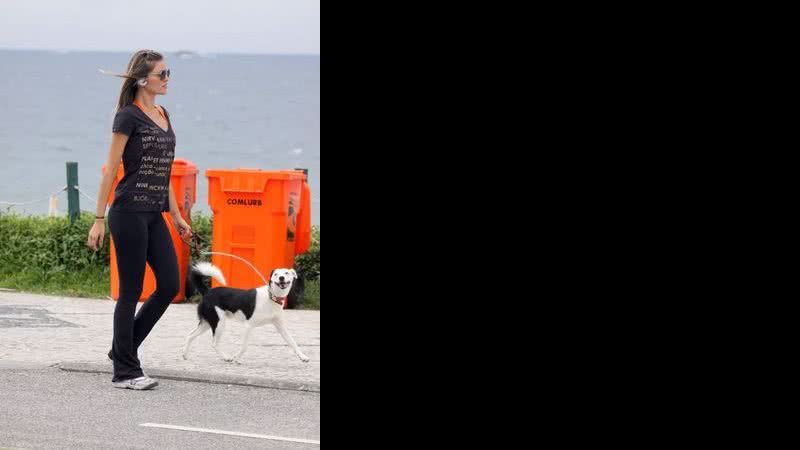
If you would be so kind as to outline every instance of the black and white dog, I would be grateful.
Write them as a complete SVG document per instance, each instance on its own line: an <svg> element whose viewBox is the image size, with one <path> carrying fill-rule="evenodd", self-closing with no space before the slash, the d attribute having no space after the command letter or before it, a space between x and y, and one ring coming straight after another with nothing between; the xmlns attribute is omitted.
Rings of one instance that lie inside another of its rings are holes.
<svg viewBox="0 0 800 450"><path fill-rule="evenodd" d="M304 362L309 362L309 358L303 353L287 330L283 316L283 308L297 275L294 269L276 269L271 273L269 284L258 288L246 290L222 286L209 289L204 282L204 277L212 277L225 286L226 282L220 269L208 262L201 262L192 267L191 280L204 297L198 306L199 326L187 336L182 358L187 359L190 344L196 338L211 329L213 335L212 344L217 353L226 361L239 363L240 359L246 350L250 334L253 329L270 323L274 325L283 338L293 349L298 357ZM232 357L227 355L220 349L219 345L228 319L234 319L246 325L241 349L237 355Z"/></svg>

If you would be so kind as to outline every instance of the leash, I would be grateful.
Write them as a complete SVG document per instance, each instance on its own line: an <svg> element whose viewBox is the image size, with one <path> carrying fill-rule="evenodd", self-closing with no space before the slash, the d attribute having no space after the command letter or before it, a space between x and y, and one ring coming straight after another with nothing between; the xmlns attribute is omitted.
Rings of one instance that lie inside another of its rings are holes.
<svg viewBox="0 0 800 450"><path fill-rule="evenodd" d="M194 244L194 249L198 254L205 255L214 255L214 254L232 257L241 261L248 265L251 268L258 274L267 286L270 284L257 268L253 266L250 262L238 256L223 252L210 252L202 251L202 245L206 243L207 241L199 235L194 232L191 237L192 241L188 243L181 234L181 240L191 248ZM274 297L268 286L268 293L271 301L282 306L284 309L287 303L287 297Z"/></svg>

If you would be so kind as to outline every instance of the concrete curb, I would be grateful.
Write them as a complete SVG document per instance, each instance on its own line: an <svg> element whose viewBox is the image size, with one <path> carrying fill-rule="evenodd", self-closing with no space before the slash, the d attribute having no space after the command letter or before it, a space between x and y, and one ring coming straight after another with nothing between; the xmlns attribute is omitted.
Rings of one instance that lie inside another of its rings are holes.
<svg viewBox="0 0 800 450"><path fill-rule="evenodd" d="M320 383L301 383L281 380L277 380L261 377L206 373L195 371L183 371L167 369L148 369L147 374L153 378L160 379L218 384L226 384L276 389L320 393ZM106 364L62 362L57 366L62 370L72 372L97 373L113 374L112 369Z"/></svg>
<svg viewBox="0 0 800 450"><path fill-rule="evenodd" d="M30 362L26 362L5 360L0 360L0 370L40 370L50 368L57 365L52 363Z"/></svg>

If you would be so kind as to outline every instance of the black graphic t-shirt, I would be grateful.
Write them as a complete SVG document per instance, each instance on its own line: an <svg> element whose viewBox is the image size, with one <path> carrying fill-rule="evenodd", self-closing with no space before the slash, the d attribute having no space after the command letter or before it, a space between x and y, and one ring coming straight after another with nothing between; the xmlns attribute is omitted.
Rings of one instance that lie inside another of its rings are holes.
<svg viewBox="0 0 800 450"><path fill-rule="evenodd" d="M175 136L168 113L163 108L168 124L167 132L161 128L138 107L132 104L123 108L116 114L112 131L130 136L123 154L124 176L115 189L115 197L111 210L130 212L168 212L170 208L169 197L169 186L175 148Z"/></svg>

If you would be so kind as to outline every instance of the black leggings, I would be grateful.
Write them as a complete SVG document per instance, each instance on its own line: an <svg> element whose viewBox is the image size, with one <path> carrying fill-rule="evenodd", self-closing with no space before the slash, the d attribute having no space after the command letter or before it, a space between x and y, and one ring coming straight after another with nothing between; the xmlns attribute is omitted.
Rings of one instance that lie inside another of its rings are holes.
<svg viewBox="0 0 800 450"><path fill-rule="evenodd" d="M180 288L179 271L176 253L168 227L161 212L123 212L110 210L108 214L108 223L115 247L119 277L119 296L114 313L113 342L112 351L114 367L113 382L144 376L138 356L138 348L170 305ZM156 276L156 289L133 317L142 292L147 261Z"/></svg>

